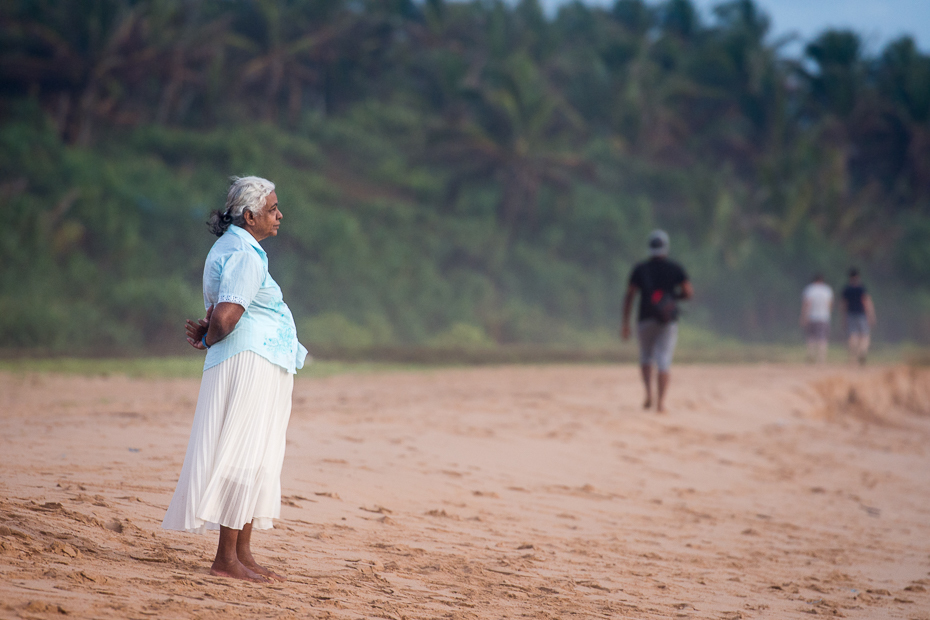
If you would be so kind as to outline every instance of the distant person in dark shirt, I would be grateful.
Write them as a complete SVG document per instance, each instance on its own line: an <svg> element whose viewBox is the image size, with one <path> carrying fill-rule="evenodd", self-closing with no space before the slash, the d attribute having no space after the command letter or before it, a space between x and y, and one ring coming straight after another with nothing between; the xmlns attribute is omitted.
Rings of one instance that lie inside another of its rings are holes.
<svg viewBox="0 0 930 620"><path fill-rule="evenodd" d="M875 325L876 317L873 303L871 297L862 284L857 268L851 268L849 272L849 280L842 292L841 296L845 329L848 339L848 348L850 361L864 364L870 343L870 328Z"/></svg>
<svg viewBox="0 0 930 620"><path fill-rule="evenodd" d="M636 265L631 274L623 305L621 336L626 341L630 336L630 318L634 297L639 293L639 302L637 322L637 338L639 343L641 372L646 392L644 408L649 409L653 403L652 372L653 365L657 370L657 392L656 407L658 412L665 412L664 401L670 378L670 368L677 338L677 300L688 299L693 296L693 290L684 269L678 264L668 259L669 237L663 230L655 230L650 234L648 242L650 259Z"/></svg>

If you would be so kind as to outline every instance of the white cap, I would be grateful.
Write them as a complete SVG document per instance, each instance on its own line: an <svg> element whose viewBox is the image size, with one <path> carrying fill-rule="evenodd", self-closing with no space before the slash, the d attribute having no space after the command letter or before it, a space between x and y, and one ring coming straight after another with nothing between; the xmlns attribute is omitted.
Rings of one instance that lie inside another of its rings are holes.
<svg viewBox="0 0 930 620"><path fill-rule="evenodd" d="M670 242L668 234L665 231L657 229L650 233L648 240L648 244L650 256L664 256L668 255L669 251Z"/></svg>

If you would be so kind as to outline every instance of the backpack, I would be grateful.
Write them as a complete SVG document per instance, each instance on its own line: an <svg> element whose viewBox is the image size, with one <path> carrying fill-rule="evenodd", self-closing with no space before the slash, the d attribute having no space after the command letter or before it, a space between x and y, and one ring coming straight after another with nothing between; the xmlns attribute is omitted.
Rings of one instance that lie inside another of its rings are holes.
<svg viewBox="0 0 930 620"><path fill-rule="evenodd" d="M660 289L654 289L652 285L652 278L648 268L644 269L644 282L648 289L653 289L649 297L648 301L652 308L652 313L656 318L660 324L664 325L677 320L679 313L677 303L673 295L666 292Z"/></svg>
<svg viewBox="0 0 930 620"><path fill-rule="evenodd" d="M667 324L676 320L679 314L676 300L672 296L661 290L654 290L648 299L653 308L655 316L661 325Z"/></svg>

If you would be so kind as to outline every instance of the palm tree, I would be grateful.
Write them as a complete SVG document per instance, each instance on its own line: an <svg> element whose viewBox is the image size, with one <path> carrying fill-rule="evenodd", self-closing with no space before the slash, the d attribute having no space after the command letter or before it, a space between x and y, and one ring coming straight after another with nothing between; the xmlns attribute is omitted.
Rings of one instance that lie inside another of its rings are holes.
<svg viewBox="0 0 930 620"><path fill-rule="evenodd" d="M235 32L230 41L232 46L245 54L238 79L240 92L256 100L259 118L275 121L284 99L289 118L293 123L303 106L304 88L309 87L316 90L324 112L331 106L334 85L371 60L381 58L390 42L392 11L382 6L358 12L346 0L249 0L242 8L235 23Z"/></svg>
<svg viewBox="0 0 930 620"><path fill-rule="evenodd" d="M930 198L930 56L921 54L911 37L904 37L887 45L879 60L877 71L881 91L893 107L895 115L905 129L906 135L901 161L903 172L910 190L906 200L911 204L925 202Z"/></svg>
<svg viewBox="0 0 930 620"><path fill-rule="evenodd" d="M665 34L675 36L683 40L693 39L701 29L700 17L697 10L691 0L667 0L660 9L660 27Z"/></svg>
<svg viewBox="0 0 930 620"><path fill-rule="evenodd" d="M153 37L149 44L157 50L158 60L153 64L150 73L158 76L157 106L152 111L152 117L156 123L164 125L183 116L190 103L199 97L204 99L202 115L209 118L212 112L208 102L210 93L209 78L212 69L220 68L223 58L223 48L228 40L230 17L228 13L206 3L202 0L183 0L179 2L169 0L161 2L153 2L146 24ZM152 108L151 102L147 99L146 106Z"/></svg>
<svg viewBox="0 0 930 620"><path fill-rule="evenodd" d="M582 121L566 102L550 91L532 60L525 54L515 54L498 68L490 71L483 82L468 93L470 101L469 114L445 119L446 123L434 133L431 155L454 170L449 186L450 200L454 200L462 184L477 180L494 182L500 190L498 217L508 228L513 229L522 217L535 215L540 188L550 187L558 191L567 189L576 175L592 175L592 165L566 147L565 136L569 129L576 131L582 128Z"/></svg>
<svg viewBox="0 0 930 620"><path fill-rule="evenodd" d="M812 101L823 110L840 118L847 118L854 108L863 86L863 67L861 61L862 44L858 34L848 30L827 30L806 46L804 54L816 64L816 72L804 74L810 85Z"/></svg>
<svg viewBox="0 0 930 620"><path fill-rule="evenodd" d="M32 0L21 4L4 15L4 29L13 51L0 59L0 80L6 83L18 83L56 107L55 116L61 133L68 142L85 145L90 142L95 121L104 116L114 117L121 101L125 96L125 80L134 73L143 72L152 58L152 50L146 45L143 24L147 4L131 0L72 0L68 2L56 2L52 0Z"/></svg>

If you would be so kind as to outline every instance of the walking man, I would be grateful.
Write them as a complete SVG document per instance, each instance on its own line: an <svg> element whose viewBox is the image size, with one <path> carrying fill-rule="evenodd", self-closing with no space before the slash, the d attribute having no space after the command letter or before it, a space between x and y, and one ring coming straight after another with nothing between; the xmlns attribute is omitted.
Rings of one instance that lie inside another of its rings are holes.
<svg viewBox="0 0 930 620"><path fill-rule="evenodd" d="M806 286L802 294L802 307L800 323L805 332L808 360L812 362L824 363L826 359L833 299L833 292L830 286L825 283L823 275L818 273L814 277L811 283Z"/></svg>
<svg viewBox="0 0 930 620"><path fill-rule="evenodd" d="M858 270L854 267L849 270L849 280L842 292L841 299L844 324L848 339L848 345L849 361L864 364L870 343L870 328L876 324L876 317L873 303L871 297L862 284Z"/></svg>
<svg viewBox="0 0 930 620"><path fill-rule="evenodd" d="M621 336L626 341L630 336L630 318L634 297L639 293L639 302L637 320L637 338L639 343L641 371L646 393L644 408L651 408L653 400L652 379L654 365L657 371L657 389L656 410L661 413L665 411L664 401L670 378L670 368L677 338L677 301L692 298L693 290L684 269L677 263L668 259L669 247L669 237L663 230L655 230L649 236L648 243L650 259L636 265L631 274L623 304Z"/></svg>

